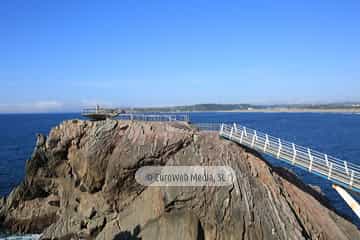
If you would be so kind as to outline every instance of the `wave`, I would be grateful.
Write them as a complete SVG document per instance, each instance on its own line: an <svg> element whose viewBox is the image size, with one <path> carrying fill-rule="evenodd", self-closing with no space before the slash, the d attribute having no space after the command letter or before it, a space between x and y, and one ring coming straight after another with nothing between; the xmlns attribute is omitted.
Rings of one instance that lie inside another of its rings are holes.
<svg viewBox="0 0 360 240"><path fill-rule="evenodd" d="M37 240L39 239L41 235L39 234L31 234L27 235L21 235L5 236L1 236L0 234L0 240Z"/></svg>

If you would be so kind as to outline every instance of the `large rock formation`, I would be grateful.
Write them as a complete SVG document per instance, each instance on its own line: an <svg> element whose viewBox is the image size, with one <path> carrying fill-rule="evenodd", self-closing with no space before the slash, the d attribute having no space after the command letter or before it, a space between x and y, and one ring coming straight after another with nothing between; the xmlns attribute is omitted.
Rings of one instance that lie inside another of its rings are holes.
<svg viewBox="0 0 360 240"><path fill-rule="evenodd" d="M47 138L39 134L33 155L26 165L26 176L22 184L12 191L8 198L0 200L0 222L3 227L13 232L24 233L43 233L41 239L192 239L197 240L230 239L360 239L360 233L356 227L336 214L330 207L325 205L322 196L303 184L291 173L283 169L272 168L259 155L236 144L219 138L216 133L199 132L185 123L152 123L108 120L96 122L74 120L65 122L52 130ZM221 187L145 187L138 184L134 178L135 171L144 165L192 165L215 166L222 165L231 166L236 172L239 191L235 191L235 186Z"/></svg>

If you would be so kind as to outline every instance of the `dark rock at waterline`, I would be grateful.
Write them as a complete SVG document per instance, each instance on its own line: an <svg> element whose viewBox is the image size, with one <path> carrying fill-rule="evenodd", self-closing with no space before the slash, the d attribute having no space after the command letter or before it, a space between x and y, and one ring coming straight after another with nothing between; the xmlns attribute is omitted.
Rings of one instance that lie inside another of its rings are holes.
<svg viewBox="0 0 360 240"><path fill-rule="evenodd" d="M4 199L0 200L0 226L14 233L43 233L41 239L204 239L360 239L359 230L349 222L336 214L325 201L324 197L312 188L305 185L292 174L284 169L272 168L259 155L236 144L219 138L216 133L198 132L185 123L130 122L110 120L95 122L75 120L67 121L52 129L48 137L39 135L34 152L26 167L26 176L23 182ZM144 187L136 183L134 176L136 170L145 165L177 165L230 166L236 171L239 190L236 186L220 187Z"/></svg>

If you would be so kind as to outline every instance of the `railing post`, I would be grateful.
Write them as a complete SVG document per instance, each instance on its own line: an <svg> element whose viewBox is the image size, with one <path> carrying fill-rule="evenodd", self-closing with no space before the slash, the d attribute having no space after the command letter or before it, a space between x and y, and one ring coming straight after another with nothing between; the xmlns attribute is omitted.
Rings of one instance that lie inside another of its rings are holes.
<svg viewBox="0 0 360 240"><path fill-rule="evenodd" d="M292 164L294 165L296 161L296 157L297 153L296 148L294 143L292 143L293 151L293 157Z"/></svg>
<svg viewBox="0 0 360 240"><path fill-rule="evenodd" d="M265 154L267 147L267 146L269 142L268 136L269 135L265 134L265 140L264 149L263 150Z"/></svg>
<svg viewBox="0 0 360 240"><path fill-rule="evenodd" d="M231 127L231 129L229 137L230 141L232 139L233 131L233 127Z"/></svg>
<svg viewBox="0 0 360 240"><path fill-rule="evenodd" d="M349 183L350 189L352 187L353 183L354 176L354 172L355 171L351 170L351 175Z"/></svg>
<svg viewBox="0 0 360 240"><path fill-rule="evenodd" d="M235 132L237 132L237 128L236 123L233 123L234 128Z"/></svg>
<svg viewBox="0 0 360 240"><path fill-rule="evenodd" d="M327 166L329 167L328 155L327 154L323 155L325 156L325 161Z"/></svg>
<svg viewBox="0 0 360 240"><path fill-rule="evenodd" d="M241 131L240 143L242 143L244 134L244 131Z"/></svg>
<svg viewBox="0 0 360 240"><path fill-rule="evenodd" d="M334 163L330 162L329 167L328 178L330 181L332 170L333 164Z"/></svg>
<svg viewBox="0 0 360 240"><path fill-rule="evenodd" d="M347 175L349 175L348 164L347 166L347 161L344 161L344 167Z"/></svg>
<svg viewBox="0 0 360 240"><path fill-rule="evenodd" d="M252 140L251 147L254 147L255 141L256 137L257 139L256 131L254 131L253 138Z"/></svg>
<svg viewBox="0 0 360 240"><path fill-rule="evenodd" d="M278 150L277 157L279 160L280 157L282 146L281 140L279 137L278 142L279 147Z"/></svg>
<svg viewBox="0 0 360 240"><path fill-rule="evenodd" d="M223 133L224 125L222 122L220 130L220 134L222 134Z"/></svg>
<svg viewBox="0 0 360 240"><path fill-rule="evenodd" d="M309 165L309 172L313 171L312 170L313 160L313 156L311 155L311 151L309 147L308 149L308 153L310 162Z"/></svg>
<svg viewBox="0 0 360 240"><path fill-rule="evenodd" d="M245 136L246 137L247 137L247 133L245 125L243 128Z"/></svg>

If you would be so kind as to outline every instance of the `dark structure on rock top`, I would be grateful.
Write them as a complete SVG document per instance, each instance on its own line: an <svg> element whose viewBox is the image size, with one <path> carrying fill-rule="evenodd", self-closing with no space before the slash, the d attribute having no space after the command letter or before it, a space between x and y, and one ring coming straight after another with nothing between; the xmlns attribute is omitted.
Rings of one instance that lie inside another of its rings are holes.
<svg viewBox="0 0 360 240"><path fill-rule="evenodd" d="M25 180L5 198L0 201L0 217L1 226L13 232L22 233L43 233L41 239L192 239L196 240L239 239L360 239L360 231L348 221L337 215L322 196L301 182L291 173L283 169L273 168L257 154L234 143L219 138L216 133L198 132L186 123L170 122L145 122L108 120L95 122L74 120L67 121L52 129L48 137L40 135L31 159L27 162ZM234 186L222 187L144 187L136 183L134 176L136 170L145 165L197 165L212 166L225 165L230 166L236 171L240 194L235 193Z"/></svg>
<svg viewBox="0 0 360 240"><path fill-rule="evenodd" d="M121 113L125 113L124 112L123 110L106 108L102 108L98 105L94 108L89 108L83 109L81 114L85 117L95 121L110 119L116 117Z"/></svg>

